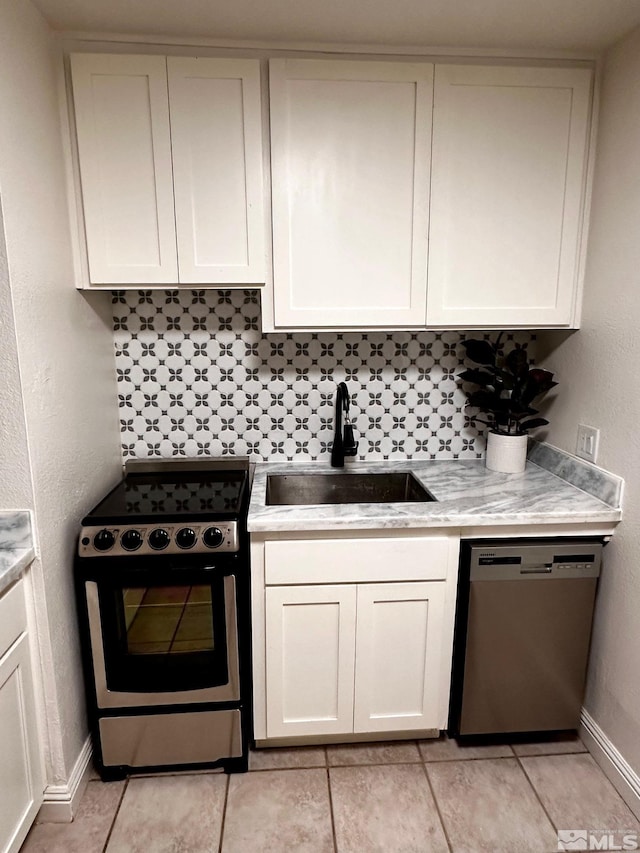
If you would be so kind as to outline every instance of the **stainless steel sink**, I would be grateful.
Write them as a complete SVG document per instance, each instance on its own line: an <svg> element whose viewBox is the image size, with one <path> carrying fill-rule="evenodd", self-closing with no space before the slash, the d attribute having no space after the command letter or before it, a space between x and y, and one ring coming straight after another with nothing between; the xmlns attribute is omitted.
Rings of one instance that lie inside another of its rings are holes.
<svg viewBox="0 0 640 853"><path fill-rule="evenodd" d="M341 473L334 473L267 475L266 504L271 506L278 505L306 505L329 504L424 502L437 500L409 473Z"/></svg>

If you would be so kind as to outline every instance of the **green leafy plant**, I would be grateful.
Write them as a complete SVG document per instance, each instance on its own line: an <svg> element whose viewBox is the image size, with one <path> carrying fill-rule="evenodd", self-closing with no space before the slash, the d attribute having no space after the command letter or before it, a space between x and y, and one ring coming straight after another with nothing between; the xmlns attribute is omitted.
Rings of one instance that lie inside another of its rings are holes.
<svg viewBox="0 0 640 853"><path fill-rule="evenodd" d="M501 334L494 344L487 340L473 339L462 341L468 360L480 366L467 369L458 376L464 382L478 386L477 390L467 391L467 407L478 409L486 415L486 419L474 415L474 421L488 426L496 433L508 435L525 435L530 430L550 423L545 418L535 417L539 411L531 406L532 402L540 398L559 383L553 381L554 373L534 367L529 363L526 350L516 347L503 355L500 343Z"/></svg>

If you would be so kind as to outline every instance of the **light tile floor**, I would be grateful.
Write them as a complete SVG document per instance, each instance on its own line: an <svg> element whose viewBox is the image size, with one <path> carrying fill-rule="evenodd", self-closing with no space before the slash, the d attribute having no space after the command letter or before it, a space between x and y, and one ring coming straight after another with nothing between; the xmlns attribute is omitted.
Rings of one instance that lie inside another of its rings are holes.
<svg viewBox="0 0 640 853"><path fill-rule="evenodd" d="M94 776L88 784L76 819L70 824L36 823L24 844L22 853L229 853L482 853L551 853L558 849L557 830L600 830L623 831L640 833L639 823L577 738L508 746L459 746L454 740L441 740L253 751L248 774L207 773L134 777L126 782L103 784Z"/></svg>

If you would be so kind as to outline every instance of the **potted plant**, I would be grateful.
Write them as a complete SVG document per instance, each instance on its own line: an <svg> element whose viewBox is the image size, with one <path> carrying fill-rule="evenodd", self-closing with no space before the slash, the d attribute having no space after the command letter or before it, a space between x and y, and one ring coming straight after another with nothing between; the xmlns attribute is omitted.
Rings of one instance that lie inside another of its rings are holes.
<svg viewBox="0 0 640 853"><path fill-rule="evenodd" d="M553 380L553 373L533 366L529 361L525 349L515 347L503 355L499 335L495 343L485 340L473 339L462 341L468 360L480 366L467 369L458 375L462 381L477 386L475 390L467 391L467 407L479 409L485 417L473 416L474 422L488 425L486 467L492 470L507 473L517 473L523 471L526 465L527 439L529 430L548 424L548 420L538 416L538 410L532 407L532 402L540 398L558 383Z"/></svg>

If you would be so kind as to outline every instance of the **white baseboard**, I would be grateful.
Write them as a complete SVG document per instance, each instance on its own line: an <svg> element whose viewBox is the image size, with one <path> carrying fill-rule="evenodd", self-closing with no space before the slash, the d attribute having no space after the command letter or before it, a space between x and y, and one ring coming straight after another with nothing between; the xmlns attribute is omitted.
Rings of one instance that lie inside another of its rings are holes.
<svg viewBox="0 0 640 853"><path fill-rule="evenodd" d="M43 803L38 813L37 823L49 822L62 823L71 822L76 813L89 777L92 752L91 738L88 737L83 746L74 765L67 784L61 785L49 785L45 788Z"/></svg>
<svg viewBox="0 0 640 853"><path fill-rule="evenodd" d="M581 715L581 726L580 735L585 745L605 774L637 818L640 819L640 776L635 772L589 713L583 707Z"/></svg>

